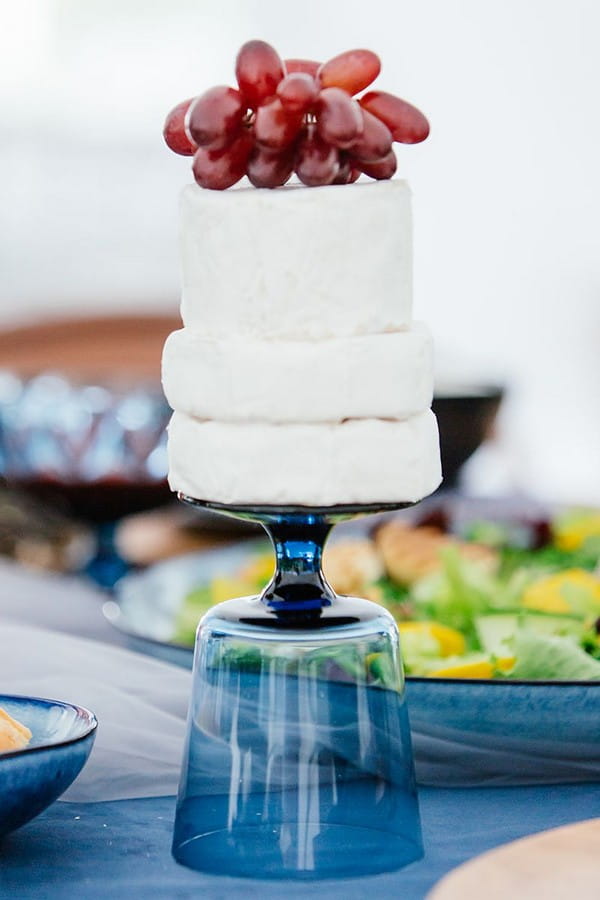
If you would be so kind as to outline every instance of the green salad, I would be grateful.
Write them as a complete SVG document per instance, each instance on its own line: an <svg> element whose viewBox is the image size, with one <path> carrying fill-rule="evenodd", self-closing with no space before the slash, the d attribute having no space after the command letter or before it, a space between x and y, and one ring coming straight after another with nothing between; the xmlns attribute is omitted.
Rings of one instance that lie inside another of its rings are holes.
<svg viewBox="0 0 600 900"><path fill-rule="evenodd" d="M436 558L424 575L404 580L392 566L383 566L373 579L372 567L357 592L386 606L398 623L405 669L408 675L442 678L578 681L600 681L600 512L576 510L546 523L545 538L534 543L520 530L490 522L473 522L461 539L440 538ZM191 646L199 618L211 605L231 597L259 593L273 572L272 555L261 551L236 574L215 579L188 594L177 618L174 640ZM488 548L492 552L484 564L466 551L473 546ZM374 558L381 552L376 534L371 541ZM419 538L419 528L411 528L411 537Z"/></svg>

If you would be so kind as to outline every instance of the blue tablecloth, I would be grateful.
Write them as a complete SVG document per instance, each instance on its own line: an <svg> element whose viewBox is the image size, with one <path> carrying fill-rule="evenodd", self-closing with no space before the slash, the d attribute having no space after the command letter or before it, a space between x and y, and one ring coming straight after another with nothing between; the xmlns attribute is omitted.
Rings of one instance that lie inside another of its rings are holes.
<svg viewBox="0 0 600 900"><path fill-rule="evenodd" d="M600 815L600 783L502 788L421 788L420 795L426 858L398 872L361 879L310 883L252 881L205 875L182 868L171 859L170 850L175 798L165 797L90 803L59 802L0 844L0 900L107 900L159 898L166 900L201 897L207 900L258 897L262 900L319 897L329 900L363 900L371 895L379 900L420 900L443 874L468 859L491 848L531 833ZM16 567L0 563L0 611L5 635L8 623L40 626L113 644L120 638L102 620L100 597L73 581L45 576L33 576ZM79 698L83 688L80 677L73 679L68 675ZM101 721L107 740L111 733L108 713ZM134 670L144 679L144 659L138 659ZM70 656L64 663L69 672L75 661ZM171 673L185 679L182 669ZM98 759L102 747L94 748Z"/></svg>
<svg viewBox="0 0 600 900"><path fill-rule="evenodd" d="M424 859L398 872L361 879L308 883L252 881L204 875L178 866L169 855L174 805L174 797L89 804L57 803L32 823L5 839L0 849L0 899L5 900L74 900L137 898L184 898L201 897L210 900L225 898L297 898L316 897L361 900L371 895L379 900L420 900L444 873L477 854L530 833L600 815L600 784L588 785L478 789L421 789L420 794L426 854Z"/></svg>

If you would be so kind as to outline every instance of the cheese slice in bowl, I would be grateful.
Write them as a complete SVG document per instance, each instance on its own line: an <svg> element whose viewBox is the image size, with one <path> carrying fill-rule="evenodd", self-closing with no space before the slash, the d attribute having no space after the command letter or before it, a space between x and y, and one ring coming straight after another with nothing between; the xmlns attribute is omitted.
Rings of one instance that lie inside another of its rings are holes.
<svg viewBox="0 0 600 900"><path fill-rule="evenodd" d="M25 726L10 716L4 709L0 708L0 753L13 751L22 749L28 745L31 739L32 735L31 731Z"/></svg>

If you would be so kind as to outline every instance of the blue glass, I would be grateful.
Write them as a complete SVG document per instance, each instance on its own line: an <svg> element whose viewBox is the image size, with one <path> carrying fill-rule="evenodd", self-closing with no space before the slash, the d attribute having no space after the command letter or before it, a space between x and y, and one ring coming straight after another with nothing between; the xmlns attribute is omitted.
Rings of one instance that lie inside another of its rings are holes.
<svg viewBox="0 0 600 900"><path fill-rule="evenodd" d="M364 875L397 869L422 856L421 833L397 627L389 613L378 605L358 598L337 597L322 575L321 556L328 532L337 520L371 508L292 509L240 507L221 511L261 522L273 540L277 571L261 596L240 598L216 605L200 622L195 648L193 686L172 850L178 862L206 872L263 878L322 878Z"/></svg>
<svg viewBox="0 0 600 900"><path fill-rule="evenodd" d="M158 385L123 385L116 380L101 383L73 381L60 373L45 372L23 380L8 370L0 369L0 472L14 482L48 480L63 484L86 484L117 480L121 483L150 484L163 481L167 473L166 438L165 427L172 413Z"/></svg>

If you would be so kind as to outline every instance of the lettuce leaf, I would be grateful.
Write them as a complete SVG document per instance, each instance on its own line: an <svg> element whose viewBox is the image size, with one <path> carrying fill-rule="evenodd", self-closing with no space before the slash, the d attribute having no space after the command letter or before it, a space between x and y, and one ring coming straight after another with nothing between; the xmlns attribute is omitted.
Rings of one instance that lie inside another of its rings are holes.
<svg viewBox="0 0 600 900"><path fill-rule="evenodd" d="M412 591L412 596L419 618L433 619L462 632L465 636L469 649L479 649L474 622L476 616L498 610L516 608L523 586L512 580L503 581L476 562L465 560L453 546L444 550L441 555L442 565L441 571L425 577L415 584Z"/></svg>
<svg viewBox="0 0 600 900"><path fill-rule="evenodd" d="M511 648L516 658L516 663L507 677L511 679L524 680L567 681L600 681L600 661L593 658L573 642L572 638L540 635L529 629L523 628L518 631L513 639Z"/></svg>

